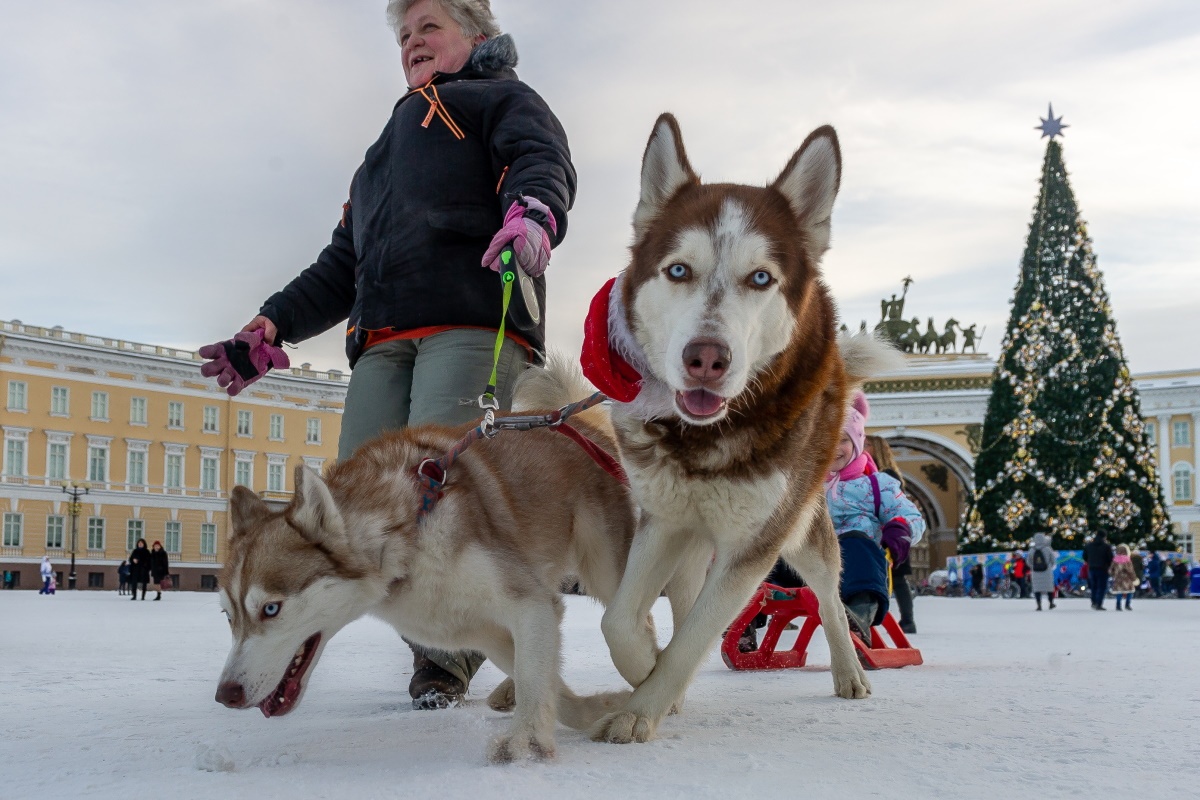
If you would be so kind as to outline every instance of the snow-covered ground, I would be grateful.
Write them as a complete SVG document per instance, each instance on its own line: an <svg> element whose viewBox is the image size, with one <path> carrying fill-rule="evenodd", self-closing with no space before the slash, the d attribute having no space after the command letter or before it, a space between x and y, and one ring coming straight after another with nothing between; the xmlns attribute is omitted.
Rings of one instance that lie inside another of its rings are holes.
<svg viewBox="0 0 1200 800"><path fill-rule="evenodd" d="M288 717L266 720L257 710L229 711L212 700L230 638L215 595L171 593L163 602L131 602L111 592L61 592L53 597L0 591L0 797L12 800L55 797L300 798L463 798L618 797L622 800L762 796L827 797L1182 797L1193 791L1200 744L1200 602L1168 600L1134 602L1134 613L1092 612L1086 600L1064 600L1054 612L1034 613L1032 601L918 598L916 613L925 666L871 673L875 695L861 702L834 698L823 638L817 635L808 669L769 673L731 673L714 653L701 668L682 715L667 718L652 744L618 746L597 743L560 726L557 761L498 767L483 762L485 740L508 726L506 716L488 710L483 699L500 678L493 666L483 668L467 706L443 712L412 712L406 691L412 660L394 632L373 619L354 623L328 645L300 707ZM600 607L572 596L565 622L565 676L576 691L619 687L599 630ZM663 636L670 631L666 607L655 608Z"/></svg>

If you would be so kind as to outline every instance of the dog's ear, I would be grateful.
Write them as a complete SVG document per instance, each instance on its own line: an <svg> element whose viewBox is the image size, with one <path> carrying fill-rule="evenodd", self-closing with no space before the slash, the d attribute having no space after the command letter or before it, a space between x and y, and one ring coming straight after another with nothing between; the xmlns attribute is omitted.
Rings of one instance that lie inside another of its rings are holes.
<svg viewBox="0 0 1200 800"><path fill-rule="evenodd" d="M699 183L699 179L688 162L679 126L672 114L664 113L657 119L644 154L641 175L640 199L634 216L635 237L641 238L650 224L670 199L685 185Z"/></svg>
<svg viewBox="0 0 1200 800"><path fill-rule="evenodd" d="M238 485L233 488L230 499L230 511L232 535L236 536L247 532L258 526L262 521L271 514L270 508L260 499L258 495L246 487Z"/></svg>
<svg viewBox="0 0 1200 800"><path fill-rule="evenodd" d="M836 131L827 125L813 130L772 185L774 189L780 191L788 201L800 224L808 244L808 256L815 263L828 248L830 240L830 220L841 177L841 156Z"/></svg>
<svg viewBox="0 0 1200 800"><path fill-rule="evenodd" d="M346 536L343 520L327 485L313 470L302 464L296 467L294 475L295 493L286 513L289 521L309 541L335 545Z"/></svg>

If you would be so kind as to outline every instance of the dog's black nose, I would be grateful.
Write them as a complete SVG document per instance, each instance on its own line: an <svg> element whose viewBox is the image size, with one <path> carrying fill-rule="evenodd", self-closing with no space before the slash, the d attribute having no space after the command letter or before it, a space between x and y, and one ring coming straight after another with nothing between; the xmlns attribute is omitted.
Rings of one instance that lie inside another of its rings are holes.
<svg viewBox="0 0 1200 800"><path fill-rule="evenodd" d="M732 357L730 348L722 341L710 339L696 339L685 346L682 357L689 376L704 383L719 380L728 368Z"/></svg>
<svg viewBox="0 0 1200 800"><path fill-rule="evenodd" d="M215 697L216 701L230 708L240 708L244 707L245 695L243 687L238 683L230 681L222 684L219 686Z"/></svg>

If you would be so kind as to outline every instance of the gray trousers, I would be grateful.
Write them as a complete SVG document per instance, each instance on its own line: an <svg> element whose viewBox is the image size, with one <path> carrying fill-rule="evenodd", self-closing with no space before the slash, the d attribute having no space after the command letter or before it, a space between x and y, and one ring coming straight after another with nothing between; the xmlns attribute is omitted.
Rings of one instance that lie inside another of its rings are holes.
<svg viewBox="0 0 1200 800"><path fill-rule="evenodd" d="M349 458L360 445L384 431L428 423L456 425L478 420L484 415L477 402L487 385L492 369L496 332L471 329L455 329L419 339L388 341L365 350L356 363L348 387L339 442L339 461ZM505 339L497 366L497 400L504 411L511 407L514 382L529 362L526 350L510 340ZM483 654L472 651L450 653L411 646L467 685L484 660Z"/></svg>

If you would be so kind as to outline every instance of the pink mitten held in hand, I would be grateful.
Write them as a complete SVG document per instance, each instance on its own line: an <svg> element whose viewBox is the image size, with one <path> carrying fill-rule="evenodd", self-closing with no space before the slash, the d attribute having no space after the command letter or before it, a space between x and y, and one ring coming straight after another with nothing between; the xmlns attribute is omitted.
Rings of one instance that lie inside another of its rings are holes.
<svg viewBox="0 0 1200 800"><path fill-rule="evenodd" d="M522 196L509 207L502 228L496 233L482 259L482 265L499 273L503 266L500 256L505 247L511 246L518 264L528 276L537 277L543 274L550 260L551 244L547 229L539 220L544 220L550 231L557 234L557 225L551 210L544 204L532 197Z"/></svg>

